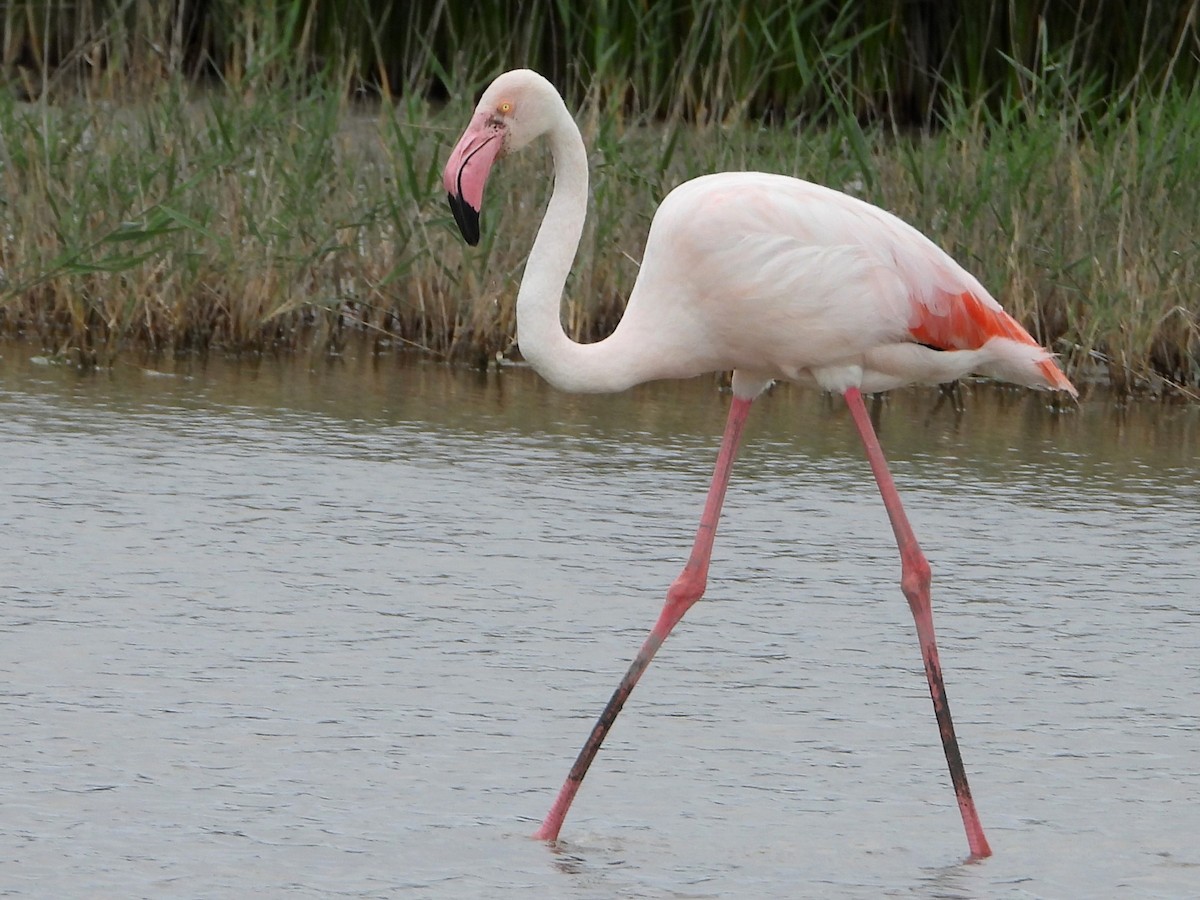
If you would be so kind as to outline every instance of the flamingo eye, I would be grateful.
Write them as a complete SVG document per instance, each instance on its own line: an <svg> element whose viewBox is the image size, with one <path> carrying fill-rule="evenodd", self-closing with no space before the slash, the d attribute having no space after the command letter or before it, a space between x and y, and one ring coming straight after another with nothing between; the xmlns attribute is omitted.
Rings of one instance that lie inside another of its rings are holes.
<svg viewBox="0 0 1200 900"><path fill-rule="evenodd" d="M507 101L501 102L498 107L498 111L502 114L508 115L512 111L513 107L512 103Z"/></svg>

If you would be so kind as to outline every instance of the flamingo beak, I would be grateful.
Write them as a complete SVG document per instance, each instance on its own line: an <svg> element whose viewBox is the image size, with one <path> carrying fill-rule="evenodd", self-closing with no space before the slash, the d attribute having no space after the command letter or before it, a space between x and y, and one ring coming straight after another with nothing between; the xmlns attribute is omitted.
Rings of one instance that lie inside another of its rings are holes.
<svg viewBox="0 0 1200 900"><path fill-rule="evenodd" d="M492 166L503 150L504 126L485 114L477 113L451 153L443 173L443 181L448 194L449 205L462 236L470 246L478 245L480 238L480 213L484 188Z"/></svg>

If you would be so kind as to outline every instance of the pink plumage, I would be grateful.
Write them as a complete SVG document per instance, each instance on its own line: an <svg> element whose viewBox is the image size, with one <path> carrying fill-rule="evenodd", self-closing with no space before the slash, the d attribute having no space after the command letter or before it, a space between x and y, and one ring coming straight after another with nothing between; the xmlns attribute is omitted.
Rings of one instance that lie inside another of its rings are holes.
<svg viewBox="0 0 1200 900"><path fill-rule="evenodd" d="M870 392L911 384L945 382L975 372L1034 387L1075 391L1044 349L1000 307L977 280L926 237L890 213L840 192L786 176L747 172L709 175L686 182L666 197L652 223L639 276L615 339L653 350L655 365L642 373L650 377L679 377L707 370L747 370L769 378L814 383L833 390L845 389L847 366L855 385Z"/></svg>
<svg viewBox="0 0 1200 900"><path fill-rule="evenodd" d="M976 279L921 233L888 212L834 190L780 175L740 172L709 175L684 183L665 198L652 222L639 275L621 322L610 337L594 344L576 344L564 334L560 320L561 295L581 237L588 202L588 164L580 133L555 88L537 73L520 70L503 74L488 88L443 171L451 208L465 240L477 244L485 186L494 162L541 137L548 139L555 163L555 186L525 269L517 301L518 340L523 355L547 380L566 391L617 391L645 381L732 370L734 394L717 464L688 564L671 586L661 615L594 728L536 836L555 840L580 784L613 721L662 642L704 591L715 532L741 434L752 402L774 379L811 383L843 395L862 440L896 537L902 563L901 586L912 610L946 759L972 857L991 854L969 788L949 711L933 629L929 566L914 536L863 404L862 394L908 384L945 382L975 372L1029 386L1076 392L1049 353L1007 314Z"/></svg>

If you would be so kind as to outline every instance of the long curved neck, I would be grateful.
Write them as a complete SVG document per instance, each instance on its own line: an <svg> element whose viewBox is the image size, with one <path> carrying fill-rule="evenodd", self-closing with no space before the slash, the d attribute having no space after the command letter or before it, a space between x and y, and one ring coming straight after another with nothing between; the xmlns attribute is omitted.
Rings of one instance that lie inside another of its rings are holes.
<svg viewBox="0 0 1200 900"><path fill-rule="evenodd" d="M527 262L517 298L518 341L522 354L548 382L563 390L579 392L605 392L622 390L640 380L610 352L617 349L611 338L594 344L579 344L568 338L561 325L560 308L564 286L578 249L587 212L588 188L588 161L581 134L564 106L559 107L560 113L549 135L555 170L554 190Z"/></svg>

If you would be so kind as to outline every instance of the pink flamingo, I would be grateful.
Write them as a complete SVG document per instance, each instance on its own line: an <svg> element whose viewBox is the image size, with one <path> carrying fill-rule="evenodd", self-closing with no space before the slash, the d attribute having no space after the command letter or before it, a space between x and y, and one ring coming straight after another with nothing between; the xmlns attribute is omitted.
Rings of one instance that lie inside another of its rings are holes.
<svg viewBox="0 0 1200 900"><path fill-rule="evenodd" d="M554 841L583 778L613 721L661 644L705 589L713 539L740 437L753 400L775 379L810 384L842 394L862 440L898 543L902 565L901 588L911 608L945 754L972 857L991 854L973 801L949 711L936 645L930 603L930 567L911 529L861 396L913 383L942 383L973 372L1037 388L1077 392L1050 356L986 291L978 281L923 235L888 212L831 189L780 175L740 172L701 176L678 187L664 199L650 227L640 273L620 324L607 340L578 345L562 331L560 299L585 224L589 168L581 135L556 88L535 72L520 69L502 75L486 90L443 172L451 208L465 241L476 245L485 183L495 160L545 135L553 152L554 190L528 259L516 302L520 351L542 376L561 389L580 392L616 392L642 382L732 370L732 401L716 466L690 557L670 589L657 622L601 715L535 837Z"/></svg>

